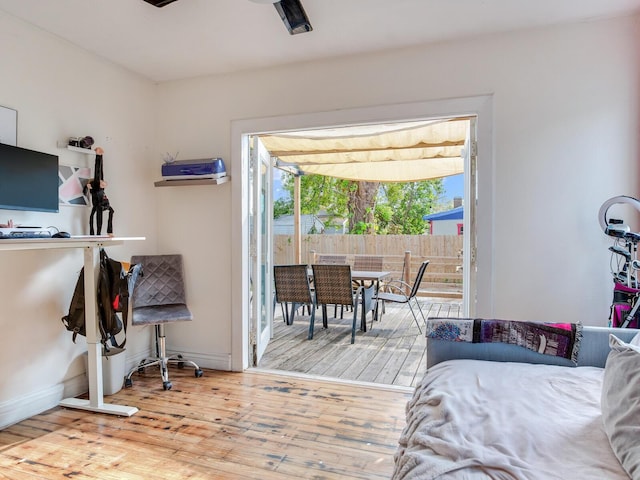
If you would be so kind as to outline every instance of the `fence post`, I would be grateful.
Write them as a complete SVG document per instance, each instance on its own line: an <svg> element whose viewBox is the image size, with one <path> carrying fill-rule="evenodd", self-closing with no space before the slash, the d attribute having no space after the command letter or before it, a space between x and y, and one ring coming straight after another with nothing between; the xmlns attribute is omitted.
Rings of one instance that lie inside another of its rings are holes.
<svg viewBox="0 0 640 480"><path fill-rule="evenodd" d="M310 250L309 253L309 263L313 265L314 264L316 264L316 251L314 250Z"/></svg>

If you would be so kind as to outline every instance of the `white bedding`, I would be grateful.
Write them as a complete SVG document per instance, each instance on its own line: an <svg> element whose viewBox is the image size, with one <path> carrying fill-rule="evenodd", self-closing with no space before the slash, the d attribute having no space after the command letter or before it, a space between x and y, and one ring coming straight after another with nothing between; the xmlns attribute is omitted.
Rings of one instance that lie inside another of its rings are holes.
<svg viewBox="0 0 640 480"><path fill-rule="evenodd" d="M407 422L395 459L394 480L431 479L464 480L487 479L534 479L625 480L629 479L612 451L603 427L600 404L603 369L592 367L573 368L545 365L469 360L451 360L431 367L407 407Z"/></svg>

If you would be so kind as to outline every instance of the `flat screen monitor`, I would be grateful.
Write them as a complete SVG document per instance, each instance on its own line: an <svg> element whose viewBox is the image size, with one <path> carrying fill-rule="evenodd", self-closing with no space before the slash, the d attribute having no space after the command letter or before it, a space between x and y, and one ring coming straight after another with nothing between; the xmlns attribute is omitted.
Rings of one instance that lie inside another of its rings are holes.
<svg viewBox="0 0 640 480"><path fill-rule="evenodd" d="M58 164L58 156L4 144L0 144L0 209L52 212L59 212L59 200L58 189L59 185Z"/></svg>

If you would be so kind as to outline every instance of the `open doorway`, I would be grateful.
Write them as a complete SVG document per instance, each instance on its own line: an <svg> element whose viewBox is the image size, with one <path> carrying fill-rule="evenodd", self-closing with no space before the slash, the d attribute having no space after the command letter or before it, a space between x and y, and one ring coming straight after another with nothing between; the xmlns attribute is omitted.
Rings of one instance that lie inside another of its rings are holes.
<svg viewBox="0 0 640 480"><path fill-rule="evenodd" d="M276 132L290 132L302 129L317 129L348 125L405 122L409 119L413 121L422 121L426 118L447 118L443 116L437 117L416 114L418 109L427 112L435 106L443 107L443 105L428 103L397 107L383 107L345 112L332 112L290 117L258 119L233 123L233 135L240 147L234 150L234 160L247 167L242 168L242 179L236 178L234 185L234 207L241 216L246 219L238 233L242 241L235 245L234 258L240 259L243 267L233 279L234 285L242 287L234 292L234 304L238 308L234 312L234 319L232 369L243 369L254 365L259 358L256 354L258 350L255 345L258 332L258 325L265 324L268 319L260 320L269 308L255 309L252 299L258 298L265 299L272 298L270 290L264 293L254 289L254 285L271 285L270 268L259 269L264 276L263 281L255 283L252 274L257 271L253 257L263 250L250 243L252 231L258 231L248 206L257 196L249 193L248 175L251 170L248 166L250 149L250 136L259 136ZM486 96L472 99L464 99L461 103L467 103L473 107L464 109L465 117L471 118L473 123L488 103ZM471 210L476 206L475 185L475 168L473 175L467 167L468 172L465 182L465 199ZM477 294L470 294L464 308L464 316L475 312ZM471 147L466 150L469 154L465 161L469 165L475 165L474 154L477 150ZM466 239L474 230L474 222L465 223L464 230ZM478 259L475 248L467 256L474 259ZM454 108L455 100L450 105L452 111L458 111L460 107ZM466 275L477 269L467 268ZM397 115L404 109L407 115ZM468 286L472 285L466 278L464 283ZM257 207L255 213L263 210ZM449 114L448 118L455 118ZM487 135L490 130L482 134Z"/></svg>
<svg viewBox="0 0 640 480"><path fill-rule="evenodd" d="M462 317L465 310L463 268L474 268L466 259L463 238L466 229L473 247L475 235L469 215L464 219L464 178L472 165L470 145L474 144L475 117L456 117L377 124L251 135L249 141L250 182L254 197L251 219L252 284L263 288L252 305L252 334L253 366L351 380L413 387L425 362L424 339L420 325L424 323L424 315ZM311 311L298 308L298 321L292 325L284 322L288 309L264 300L273 297L272 265L312 264L323 255L342 258L353 267L363 255L373 255L380 260L380 270L386 271L386 285L410 287L421 262L428 260L431 267L420 283L416 304L425 311L412 312L391 303L371 313L371 325L386 312L385 322L376 324L375 332L362 336L358 352L343 346L350 321L341 309L339 318L336 309L329 329L318 331L311 349L307 343L306 325L311 321ZM266 197L266 192L279 192L278 178L286 178L288 195ZM274 202L284 214L272 216ZM268 239L264 234L274 231Z"/></svg>

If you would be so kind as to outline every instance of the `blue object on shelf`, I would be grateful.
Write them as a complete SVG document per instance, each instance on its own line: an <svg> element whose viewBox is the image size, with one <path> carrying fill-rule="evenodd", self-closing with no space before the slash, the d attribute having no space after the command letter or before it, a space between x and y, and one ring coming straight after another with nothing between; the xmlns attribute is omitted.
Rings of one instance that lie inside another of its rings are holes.
<svg viewBox="0 0 640 480"><path fill-rule="evenodd" d="M162 164L162 176L166 179L177 179L208 178L220 178L226 176L226 171L224 161L220 158L211 158L213 159L190 160L176 161Z"/></svg>

